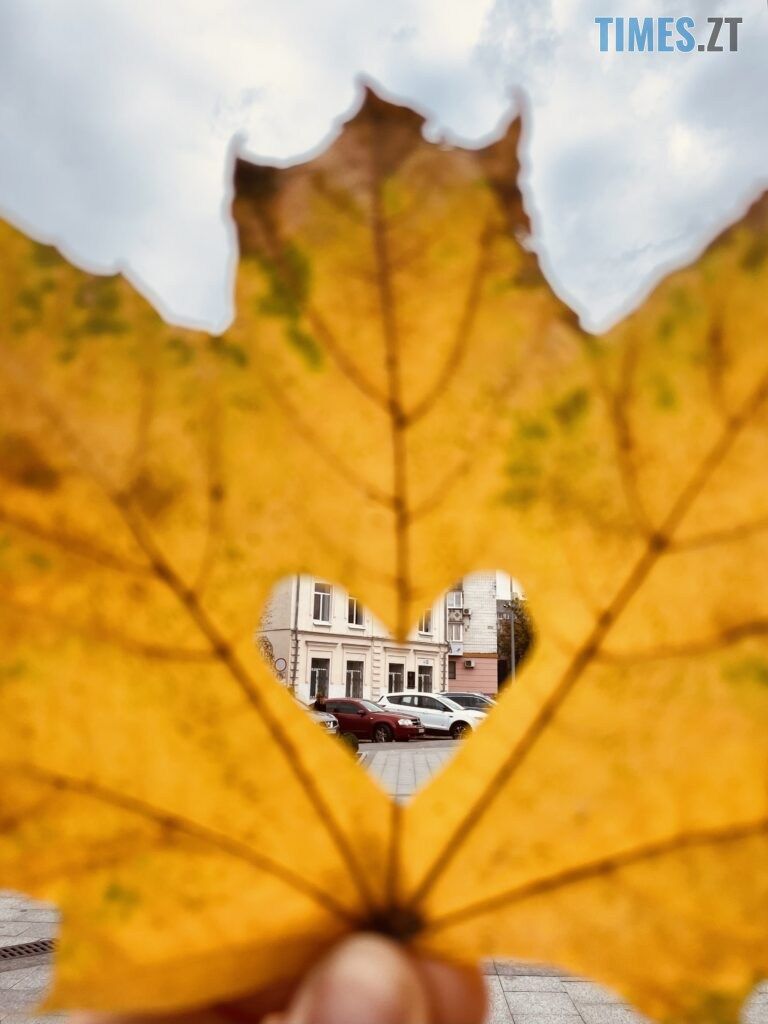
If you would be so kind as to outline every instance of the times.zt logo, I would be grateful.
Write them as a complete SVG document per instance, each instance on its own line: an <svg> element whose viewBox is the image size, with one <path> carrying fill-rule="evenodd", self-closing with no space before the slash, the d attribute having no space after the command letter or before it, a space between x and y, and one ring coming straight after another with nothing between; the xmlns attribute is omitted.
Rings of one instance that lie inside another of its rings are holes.
<svg viewBox="0 0 768 1024"><path fill-rule="evenodd" d="M707 17L707 27L698 26L694 17L641 17L596 17L595 22L599 30L599 47L601 52L737 52L739 44L739 28L743 21L742 17Z"/></svg>

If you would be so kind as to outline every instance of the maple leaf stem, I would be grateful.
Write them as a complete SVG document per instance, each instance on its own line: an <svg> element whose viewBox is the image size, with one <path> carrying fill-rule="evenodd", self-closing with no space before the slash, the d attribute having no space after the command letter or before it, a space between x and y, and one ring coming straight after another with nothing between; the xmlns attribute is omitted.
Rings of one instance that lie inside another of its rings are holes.
<svg viewBox="0 0 768 1024"><path fill-rule="evenodd" d="M524 734L496 771L485 788L451 832L442 849L407 900L407 907L417 909L456 856L511 777L525 761L599 651L606 637L661 557L669 548L673 535L712 475L728 454L742 431L768 398L768 374L766 374L739 411L728 419L720 435L698 465L670 508L658 530L646 540L642 554L596 622L560 679Z"/></svg>

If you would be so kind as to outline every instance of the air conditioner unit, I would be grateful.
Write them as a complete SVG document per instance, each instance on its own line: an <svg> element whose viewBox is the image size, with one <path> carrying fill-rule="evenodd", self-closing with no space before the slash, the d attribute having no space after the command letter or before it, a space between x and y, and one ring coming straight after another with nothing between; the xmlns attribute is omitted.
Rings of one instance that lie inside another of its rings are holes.
<svg viewBox="0 0 768 1024"><path fill-rule="evenodd" d="M464 668L469 669L475 669L475 660L471 659L468 659L463 661Z"/></svg>

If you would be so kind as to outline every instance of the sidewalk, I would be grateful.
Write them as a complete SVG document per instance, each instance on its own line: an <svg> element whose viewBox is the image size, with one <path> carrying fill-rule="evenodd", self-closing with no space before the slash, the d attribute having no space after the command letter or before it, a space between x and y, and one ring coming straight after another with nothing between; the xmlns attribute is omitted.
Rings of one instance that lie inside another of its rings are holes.
<svg viewBox="0 0 768 1024"><path fill-rule="evenodd" d="M644 1018L616 996L588 980L567 976L549 967L498 960L486 963L485 970L490 1010L485 1024L646 1024ZM455 746L441 743L432 749L423 746L387 745L383 747L366 744L361 747L362 764L384 788L400 802L405 802L440 769L455 751ZM768 1024L768 984L763 984L755 991L742 1016L743 1024Z"/></svg>
<svg viewBox="0 0 768 1024"><path fill-rule="evenodd" d="M33 1022L24 1016L38 1002L50 976L48 957L42 956L26 958L22 961L6 960L2 958L3 949L53 938L57 929L58 914L49 905L21 897L17 894L0 890L0 1023L23 1020L28 1024ZM55 1024L59 1017L52 1015L44 1018L46 1024ZM16 966L20 962L26 966Z"/></svg>

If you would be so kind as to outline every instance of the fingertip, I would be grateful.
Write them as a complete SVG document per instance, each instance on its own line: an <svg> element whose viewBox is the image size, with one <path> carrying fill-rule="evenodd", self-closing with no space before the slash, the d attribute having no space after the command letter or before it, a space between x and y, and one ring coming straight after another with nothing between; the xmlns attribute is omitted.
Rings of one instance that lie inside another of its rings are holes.
<svg viewBox="0 0 768 1024"><path fill-rule="evenodd" d="M481 970L477 967L460 966L426 958L419 958L415 963L429 1002L431 1019L436 1024L483 1024L488 1004L485 982Z"/></svg>
<svg viewBox="0 0 768 1024"><path fill-rule="evenodd" d="M428 1000L415 962L395 942L372 934L360 934L351 937L334 949L312 973L301 988L286 1016L286 1024L359 1024L364 1021L368 1024L431 1024Z"/></svg>

